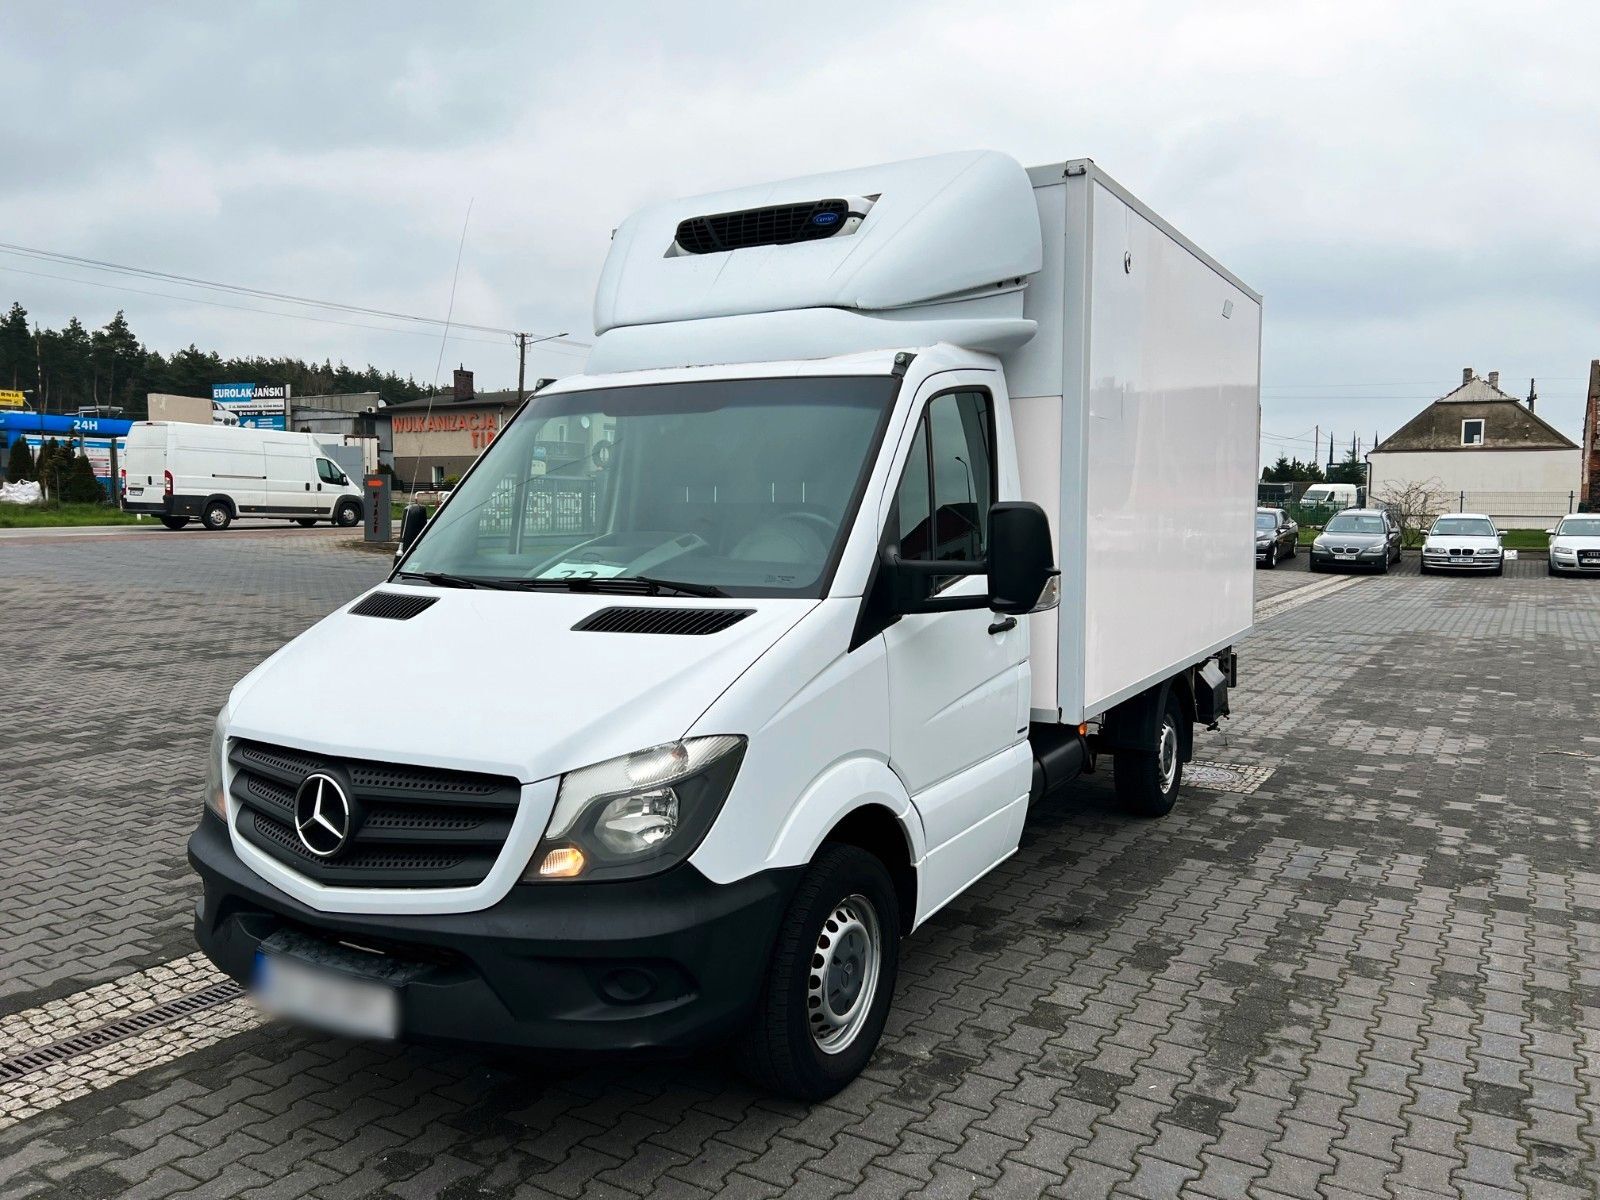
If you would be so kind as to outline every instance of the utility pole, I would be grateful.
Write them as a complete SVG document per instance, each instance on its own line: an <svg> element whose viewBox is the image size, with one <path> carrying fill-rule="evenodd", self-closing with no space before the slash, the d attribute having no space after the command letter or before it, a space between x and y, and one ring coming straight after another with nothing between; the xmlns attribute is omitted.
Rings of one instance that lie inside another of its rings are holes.
<svg viewBox="0 0 1600 1200"><path fill-rule="evenodd" d="M529 332L519 332L514 335L518 344L519 358L517 394L517 401L520 406L526 395L525 380L526 353L528 346L537 343L566 337L568 333L564 332L535 338Z"/></svg>
<svg viewBox="0 0 1600 1200"><path fill-rule="evenodd" d="M1527 404L1530 413L1534 413L1537 397L1535 386L1535 379L1530 376L1530 383Z"/></svg>

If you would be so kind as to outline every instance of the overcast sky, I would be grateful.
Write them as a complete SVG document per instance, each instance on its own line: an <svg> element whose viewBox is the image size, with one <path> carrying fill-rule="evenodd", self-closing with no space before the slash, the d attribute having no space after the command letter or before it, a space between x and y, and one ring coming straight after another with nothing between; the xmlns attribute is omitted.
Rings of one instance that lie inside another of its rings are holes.
<svg viewBox="0 0 1600 1200"><path fill-rule="evenodd" d="M638 204L667 196L952 149L995 147L1029 164L1090 156L1265 295L1264 449L1311 454L1311 428L1385 435L1474 366L1521 393L1538 376L1541 413L1576 438L1588 361L1600 354L1600 9L1589 3L1098 3L715 4L289 4L161 6L12 3L0 10L0 71L7 97L0 133L0 240L227 282L426 315L445 314L462 223L472 202L454 312L460 321L589 337L591 292L612 228ZM102 324L120 306L147 345L366 361L431 381L442 353L438 335L372 330L196 303L195 292L0 256L0 302L18 298L40 322ZM463 361L486 387L515 384L511 343L473 333L444 347L443 371ZM531 375L570 373L582 353L535 350Z"/></svg>

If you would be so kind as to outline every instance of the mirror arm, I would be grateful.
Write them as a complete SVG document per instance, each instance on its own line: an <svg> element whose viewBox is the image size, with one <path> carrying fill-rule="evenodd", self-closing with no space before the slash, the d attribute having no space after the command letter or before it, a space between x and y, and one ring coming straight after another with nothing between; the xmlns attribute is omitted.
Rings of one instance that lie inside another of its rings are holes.
<svg viewBox="0 0 1600 1200"><path fill-rule="evenodd" d="M891 568L898 572L931 576L965 576L987 574L989 565L983 560L906 560L891 552L886 557Z"/></svg>

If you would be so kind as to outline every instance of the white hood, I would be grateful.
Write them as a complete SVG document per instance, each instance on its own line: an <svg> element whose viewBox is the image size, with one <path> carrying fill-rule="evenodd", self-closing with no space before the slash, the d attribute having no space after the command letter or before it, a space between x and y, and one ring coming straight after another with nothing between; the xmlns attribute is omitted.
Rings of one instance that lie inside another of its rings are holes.
<svg viewBox="0 0 1600 1200"><path fill-rule="evenodd" d="M239 683L231 696L228 734L327 754L502 774L526 783L679 737L759 657L818 603L808 599L730 600L397 587L384 590L438 595L437 603L407 621L351 615L347 608L334 613L288 644ZM747 608L752 613L720 633L696 636L574 632L572 626L591 613L610 606Z"/></svg>
<svg viewBox="0 0 1600 1200"><path fill-rule="evenodd" d="M1564 534L1551 537L1551 549L1575 550L1600 550L1600 536L1586 535L1572 535Z"/></svg>

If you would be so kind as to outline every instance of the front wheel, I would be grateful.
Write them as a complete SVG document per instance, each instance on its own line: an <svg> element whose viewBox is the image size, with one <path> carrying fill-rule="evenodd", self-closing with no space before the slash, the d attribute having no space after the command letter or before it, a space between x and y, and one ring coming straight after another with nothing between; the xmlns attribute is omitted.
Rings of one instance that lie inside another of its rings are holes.
<svg viewBox="0 0 1600 1200"><path fill-rule="evenodd" d="M181 516L167 515L160 516L161 523L169 530L177 531L186 527L189 522L189 518Z"/></svg>
<svg viewBox="0 0 1600 1200"><path fill-rule="evenodd" d="M361 519L361 509L359 505L352 502L344 502L339 505L335 512L334 519L335 524L342 527L348 527L356 525Z"/></svg>
<svg viewBox="0 0 1600 1200"><path fill-rule="evenodd" d="M858 1075L872 1056L885 1025L897 971L900 919L895 889L882 861L856 846L837 844L825 846L806 870L785 913L753 1018L743 1037L741 1055L746 1073L768 1090L813 1102L834 1095Z"/></svg>
<svg viewBox="0 0 1600 1200"><path fill-rule="evenodd" d="M1154 744L1148 748L1117 750L1113 759L1115 793L1122 808L1130 814L1145 817L1160 817L1170 812L1176 802L1182 779L1182 732L1185 719L1178 697L1169 691L1157 728Z"/></svg>
<svg viewBox="0 0 1600 1200"><path fill-rule="evenodd" d="M1278 553L1276 545L1270 546L1264 566L1268 569L1274 569L1277 564L1278 558Z"/></svg>

